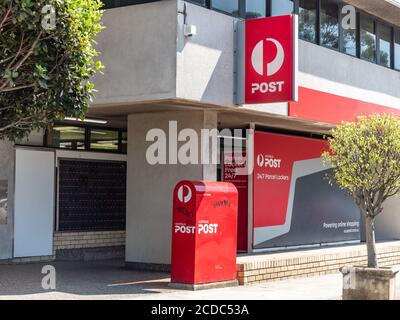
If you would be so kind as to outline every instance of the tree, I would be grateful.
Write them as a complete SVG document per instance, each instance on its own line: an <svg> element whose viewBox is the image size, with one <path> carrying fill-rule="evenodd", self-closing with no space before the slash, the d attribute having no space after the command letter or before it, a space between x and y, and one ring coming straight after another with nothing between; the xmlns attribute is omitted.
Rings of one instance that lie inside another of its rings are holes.
<svg viewBox="0 0 400 320"><path fill-rule="evenodd" d="M95 61L98 54L94 47L94 37L101 31L102 3L98 0L0 0L0 139L7 138L13 140L24 136L34 129L46 128L57 120L61 120L65 117L83 118L94 93L94 86L89 80L102 66L100 61Z"/></svg>
<svg viewBox="0 0 400 320"><path fill-rule="evenodd" d="M368 267L378 268L375 243L375 218L382 212L384 201L393 196L398 194L400 190L400 121L394 115L375 115L359 117L357 121L345 123L333 129L332 136L329 140L330 151L322 155L325 163L331 163L334 172L330 178L331 183L336 182L339 187L349 193L365 218L366 237L368 256Z"/></svg>

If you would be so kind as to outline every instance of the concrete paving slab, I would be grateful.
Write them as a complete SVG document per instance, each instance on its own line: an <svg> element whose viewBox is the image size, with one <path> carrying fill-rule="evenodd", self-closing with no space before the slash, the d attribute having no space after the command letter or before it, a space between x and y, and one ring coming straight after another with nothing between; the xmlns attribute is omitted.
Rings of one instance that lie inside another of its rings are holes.
<svg viewBox="0 0 400 320"><path fill-rule="evenodd" d="M213 300L330 300L341 299L342 277L340 273L329 275L314 277L284 280L244 286L189 292L185 290L172 289L168 285L170 279L168 273L137 271L124 268L124 262L119 260L83 262L56 262L52 263L56 270L56 290L44 290L41 285L44 275L40 272L45 264L7 265L0 265L0 300L9 299L43 299L47 300L62 299L72 300L81 299L87 300L100 299L137 299L178 300L197 299L202 300L206 299ZM400 294L400 276L397 280L397 289Z"/></svg>

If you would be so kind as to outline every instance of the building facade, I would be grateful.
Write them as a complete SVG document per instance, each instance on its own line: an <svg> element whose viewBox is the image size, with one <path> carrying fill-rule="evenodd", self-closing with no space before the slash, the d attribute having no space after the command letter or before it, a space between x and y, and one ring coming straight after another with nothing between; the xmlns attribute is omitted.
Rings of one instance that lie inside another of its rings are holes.
<svg viewBox="0 0 400 320"><path fill-rule="evenodd" d="M124 1L105 1L104 30L97 41L105 71L95 79L97 94L87 119L95 119L96 123L66 121L45 132L34 133L24 141L15 143L0 141L0 193L7 202L0 225L0 259L21 261L33 259L123 257L129 266L166 268L170 262L172 219L172 190L179 180L224 180L224 166L217 164L151 164L145 159L148 148L153 142L147 137L150 130L158 128L170 134L172 122L178 132L189 127L200 136L203 129L254 129L272 140L262 145L276 145L277 153L295 149L293 162L309 144L319 143L330 129L341 122L354 120L358 115L377 113L400 113L400 2L380 0L349 0L345 2L333 0L200 0ZM237 23L244 20L295 13L299 16L299 44L298 101L251 105L237 104L236 95L238 88L238 44ZM239 223L240 251L251 253L261 250L362 240L362 223L354 237L340 239L316 236L306 240L301 236L271 240L262 229L288 224L269 217L267 198L264 212L257 213L255 173L245 181ZM327 215L348 210L354 216L354 208L348 209L348 200L342 195L332 198L311 188L319 178L294 186L298 193L316 195L305 201L310 205L293 209L292 230L295 221L314 217L320 212ZM381 240L400 239L400 219L395 213L400 203L395 199L389 201L377 224L377 237ZM297 178L316 173L300 167ZM325 221L315 221L329 229L335 220L329 218ZM349 28L343 26L342 21L355 12ZM280 198L276 206L286 207L289 200ZM168 144L182 145L184 141L176 141L169 136ZM257 227L265 237L257 240ZM325 212L332 202L334 210Z"/></svg>

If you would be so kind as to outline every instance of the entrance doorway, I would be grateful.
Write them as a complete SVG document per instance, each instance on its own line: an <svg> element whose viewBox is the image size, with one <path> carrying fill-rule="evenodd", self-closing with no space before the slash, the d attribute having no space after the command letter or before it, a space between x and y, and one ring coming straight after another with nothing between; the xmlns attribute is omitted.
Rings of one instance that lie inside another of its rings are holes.
<svg viewBox="0 0 400 320"><path fill-rule="evenodd" d="M219 173L218 175L219 181L231 182L238 189L238 199L237 244L237 252L247 252L248 248L248 174L238 174L236 170L242 168L246 168L246 139L243 134L243 138L230 136L222 136L219 137L220 145L220 165L218 168Z"/></svg>

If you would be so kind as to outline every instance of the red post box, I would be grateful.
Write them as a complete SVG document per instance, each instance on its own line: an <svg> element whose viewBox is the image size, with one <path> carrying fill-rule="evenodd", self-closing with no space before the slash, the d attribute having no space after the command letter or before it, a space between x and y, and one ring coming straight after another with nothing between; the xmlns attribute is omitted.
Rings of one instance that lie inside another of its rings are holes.
<svg viewBox="0 0 400 320"><path fill-rule="evenodd" d="M198 285L214 283L221 283L236 282L237 217L238 205L238 192L233 184L224 182L182 181L177 184L174 190L173 203L172 246L171 269L171 284L177 286L181 284L193 289Z"/></svg>

